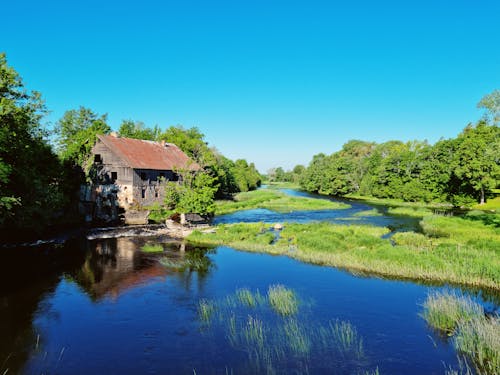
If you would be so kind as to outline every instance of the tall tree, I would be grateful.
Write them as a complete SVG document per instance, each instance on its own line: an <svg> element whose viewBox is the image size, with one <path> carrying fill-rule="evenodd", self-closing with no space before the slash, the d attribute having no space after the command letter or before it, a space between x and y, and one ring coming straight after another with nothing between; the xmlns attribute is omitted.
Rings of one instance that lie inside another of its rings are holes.
<svg viewBox="0 0 500 375"><path fill-rule="evenodd" d="M500 128L495 125L488 125L483 119L474 126L468 125L458 137L458 146L456 150L456 161L455 174L460 178L466 181L478 194L478 200L481 205L485 203L487 193L498 184L500 177Z"/></svg>
<svg viewBox="0 0 500 375"><path fill-rule="evenodd" d="M5 231L0 234L2 239L12 236L17 229L39 231L49 224L57 212L63 208L66 203L63 186L63 180L64 170L52 150L46 139L46 132L41 122L46 110L40 94L36 92L28 92L24 87L21 77L12 67L8 66L5 54L0 54L0 231Z"/></svg>
<svg viewBox="0 0 500 375"><path fill-rule="evenodd" d="M57 147L58 152L61 158L81 167L86 171L90 166L90 158L91 150L95 143L98 134L108 134L111 130L107 122L107 114L99 115L88 108L81 107L77 110L72 110L66 111L62 118L56 123L55 132L58 136Z"/></svg>
<svg viewBox="0 0 500 375"><path fill-rule="evenodd" d="M477 107L486 110L485 117L486 121L490 122L495 125L500 124L500 90L495 90L489 94L485 95L478 104Z"/></svg>
<svg viewBox="0 0 500 375"><path fill-rule="evenodd" d="M120 126L118 133L123 137L155 141L159 139L161 134L161 130L157 124L152 128L147 127L143 122L137 121L135 122L131 120L124 120Z"/></svg>

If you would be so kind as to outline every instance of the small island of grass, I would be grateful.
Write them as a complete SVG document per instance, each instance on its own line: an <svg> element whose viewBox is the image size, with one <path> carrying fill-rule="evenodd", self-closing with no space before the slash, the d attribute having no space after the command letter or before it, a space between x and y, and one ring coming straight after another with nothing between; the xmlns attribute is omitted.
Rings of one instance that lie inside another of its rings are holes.
<svg viewBox="0 0 500 375"><path fill-rule="evenodd" d="M216 209L215 214L220 215L232 213L241 210L257 209L258 208L267 209L278 212L283 212L315 210L344 209L351 207L343 203L320 199L316 199L304 197L293 197L276 190L266 189L257 190L236 194L232 200L216 201Z"/></svg>

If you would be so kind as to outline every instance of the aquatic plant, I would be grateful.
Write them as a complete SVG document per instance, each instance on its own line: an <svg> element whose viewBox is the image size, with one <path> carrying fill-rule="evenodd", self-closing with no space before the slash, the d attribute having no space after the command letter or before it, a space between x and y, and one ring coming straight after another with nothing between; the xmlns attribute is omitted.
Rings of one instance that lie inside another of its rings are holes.
<svg viewBox="0 0 500 375"><path fill-rule="evenodd" d="M264 347L265 337L265 332L262 321L249 315L248 317L247 324L243 328L243 334L246 340L247 344L257 348L261 348Z"/></svg>
<svg viewBox="0 0 500 375"><path fill-rule="evenodd" d="M483 308L478 304L466 296L459 295L449 291L435 292L429 294L423 306L424 310L421 315L427 322L431 326L447 333L452 334L460 323L469 322L472 320L480 318L484 316Z"/></svg>
<svg viewBox="0 0 500 375"><path fill-rule="evenodd" d="M274 311L283 316L286 316L296 314L298 310L298 301L294 291L285 287L285 286L279 284L270 286L267 294L270 305Z"/></svg>
<svg viewBox="0 0 500 375"><path fill-rule="evenodd" d="M160 244L147 244L141 247L141 251L148 253L156 253L163 252L164 250L163 246Z"/></svg>
<svg viewBox="0 0 500 375"><path fill-rule="evenodd" d="M310 352L312 344L311 339L308 335L304 327L300 325L294 318L290 320L286 321L283 327L286 340L285 341L293 353L297 355L306 355Z"/></svg>
<svg viewBox="0 0 500 375"><path fill-rule="evenodd" d="M201 320L205 323L210 323L213 315L215 311L215 305L211 301L204 299L203 299L199 301L198 306L198 314Z"/></svg>
<svg viewBox="0 0 500 375"><path fill-rule="evenodd" d="M340 353L344 356L354 355L356 358L360 358L364 355L363 340L358 334L357 330L350 322L346 321L334 320L336 321L330 321L326 327L320 327L318 336L320 337L322 344L324 348L331 348L332 346Z"/></svg>
<svg viewBox="0 0 500 375"><path fill-rule="evenodd" d="M496 374L500 367L500 320L499 316L483 317L475 317L470 320L459 321L457 333L454 339L454 345L457 350L465 354L471 358L476 368L478 373Z"/></svg>
<svg viewBox="0 0 500 375"><path fill-rule="evenodd" d="M381 214L377 209L370 209L372 210L367 210L358 212L352 215L352 216L357 217L365 217L382 216L382 212Z"/></svg>

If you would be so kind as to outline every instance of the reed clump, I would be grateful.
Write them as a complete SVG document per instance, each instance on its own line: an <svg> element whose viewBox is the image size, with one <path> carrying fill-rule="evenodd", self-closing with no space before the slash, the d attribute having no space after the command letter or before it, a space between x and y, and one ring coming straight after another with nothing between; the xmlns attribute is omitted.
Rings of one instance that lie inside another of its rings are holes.
<svg viewBox="0 0 500 375"><path fill-rule="evenodd" d="M482 306L467 297L448 292L437 292L429 295L424 305L423 317L431 326L444 332L453 337L453 344L456 350L470 358L478 374L492 375L497 373L500 366L500 319L498 315L486 317Z"/></svg>
<svg viewBox="0 0 500 375"><path fill-rule="evenodd" d="M215 306L213 302L205 299L203 299L199 301L198 306L198 314L202 322L206 323L210 323L212 319L213 315L215 311Z"/></svg>
<svg viewBox="0 0 500 375"><path fill-rule="evenodd" d="M282 285L278 285L280 284L270 286L267 294L269 302L272 308L279 314L283 316L287 316L296 314L298 310L298 301L295 292L291 289L289 289Z"/></svg>

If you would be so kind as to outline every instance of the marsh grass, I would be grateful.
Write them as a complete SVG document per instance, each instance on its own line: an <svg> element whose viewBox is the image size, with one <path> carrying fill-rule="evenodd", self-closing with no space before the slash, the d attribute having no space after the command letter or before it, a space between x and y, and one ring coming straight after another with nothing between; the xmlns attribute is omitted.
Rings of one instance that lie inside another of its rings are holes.
<svg viewBox="0 0 500 375"><path fill-rule="evenodd" d="M453 342L456 349L471 358L476 368L478 373L493 374L497 374L500 369L500 319L498 316L488 317L484 316L470 320L459 321L457 332Z"/></svg>
<svg viewBox="0 0 500 375"><path fill-rule="evenodd" d="M282 285L273 285L269 287L267 295L271 308L279 314L283 316L288 316L296 314L298 310L298 301L295 292L291 289L289 289Z"/></svg>
<svg viewBox="0 0 500 375"><path fill-rule="evenodd" d="M456 350L470 358L478 374L494 375L500 367L500 319L497 315L489 317L485 316L483 308L478 304L467 297L448 292L437 292L429 295L424 305L424 311L422 315L429 325L444 332L453 337L453 343ZM467 366L466 371L470 373Z"/></svg>
<svg viewBox="0 0 500 375"><path fill-rule="evenodd" d="M187 238L190 242L208 245L224 245L243 250L273 254L286 255L305 262L344 268L356 273L371 274L408 279L448 282L465 285L487 287L500 291L500 228L494 224L486 225L484 219L478 220L434 215L424 217L421 223L424 233L407 232L394 234L393 239L395 247L389 239L380 238L390 231L386 228L363 225L339 225L322 222L302 224L286 223L277 241L269 243L259 237L269 229L269 225L261 223L218 225L214 234L195 231Z"/></svg>
<svg viewBox="0 0 500 375"><path fill-rule="evenodd" d="M296 373L309 373L309 367L319 361L326 367L342 367L345 373L355 373L365 367L368 363L364 354L363 341L356 329L351 323L337 320L322 324L308 319L307 310L302 309L293 316L285 315L273 308L268 295L264 296L247 288L239 288L233 293L218 300L201 300L198 308L200 320L203 324L203 332L211 336L214 331L221 333L228 345L238 352L246 353L248 363L242 364L243 372L269 374L280 373L285 368L293 368ZM268 289L271 295L276 294L279 298L298 301L298 297L294 291L282 285L271 285ZM205 331L208 326L211 331Z"/></svg>
<svg viewBox="0 0 500 375"><path fill-rule="evenodd" d="M382 213L380 212L376 209L370 209L372 210L367 210L358 212L352 215L352 216L357 217L367 217L382 216Z"/></svg>
<svg viewBox="0 0 500 375"><path fill-rule="evenodd" d="M405 207L401 206L399 207L392 207L388 209L388 213L394 215L399 215L413 217L419 217L423 218L423 217L432 215L433 211L427 208L421 207Z"/></svg>
<svg viewBox="0 0 500 375"><path fill-rule="evenodd" d="M431 326L436 329L443 331L450 335L454 333L458 325L463 322L469 322L484 316L483 308L478 304L466 296L458 295L452 292L445 291L443 292L434 292L429 294L423 306L424 309L421 315L427 322Z"/></svg>
<svg viewBox="0 0 500 375"><path fill-rule="evenodd" d="M216 201L216 215L220 215L232 213L240 210L257 209L257 208L268 209L277 212L287 212L303 210L316 210L339 209L349 208L349 205L342 203L303 197L292 197L278 191L269 189L262 189L253 191L236 194L232 201Z"/></svg>
<svg viewBox="0 0 500 375"><path fill-rule="evenodd" d="M198 315L201 321L205 323L211 323L215 310L215 304L211 301L204 299L203 299L199 301L197 312L198 310Z"/></svg>
<svg viewBox="0 0 500 375"><path fill-rule="evenodd" d="M160 244L147 244L143 246L142 245L141 250L142 252L151 253L159 253L164 251L164 249L162 245Z"/></svg>

